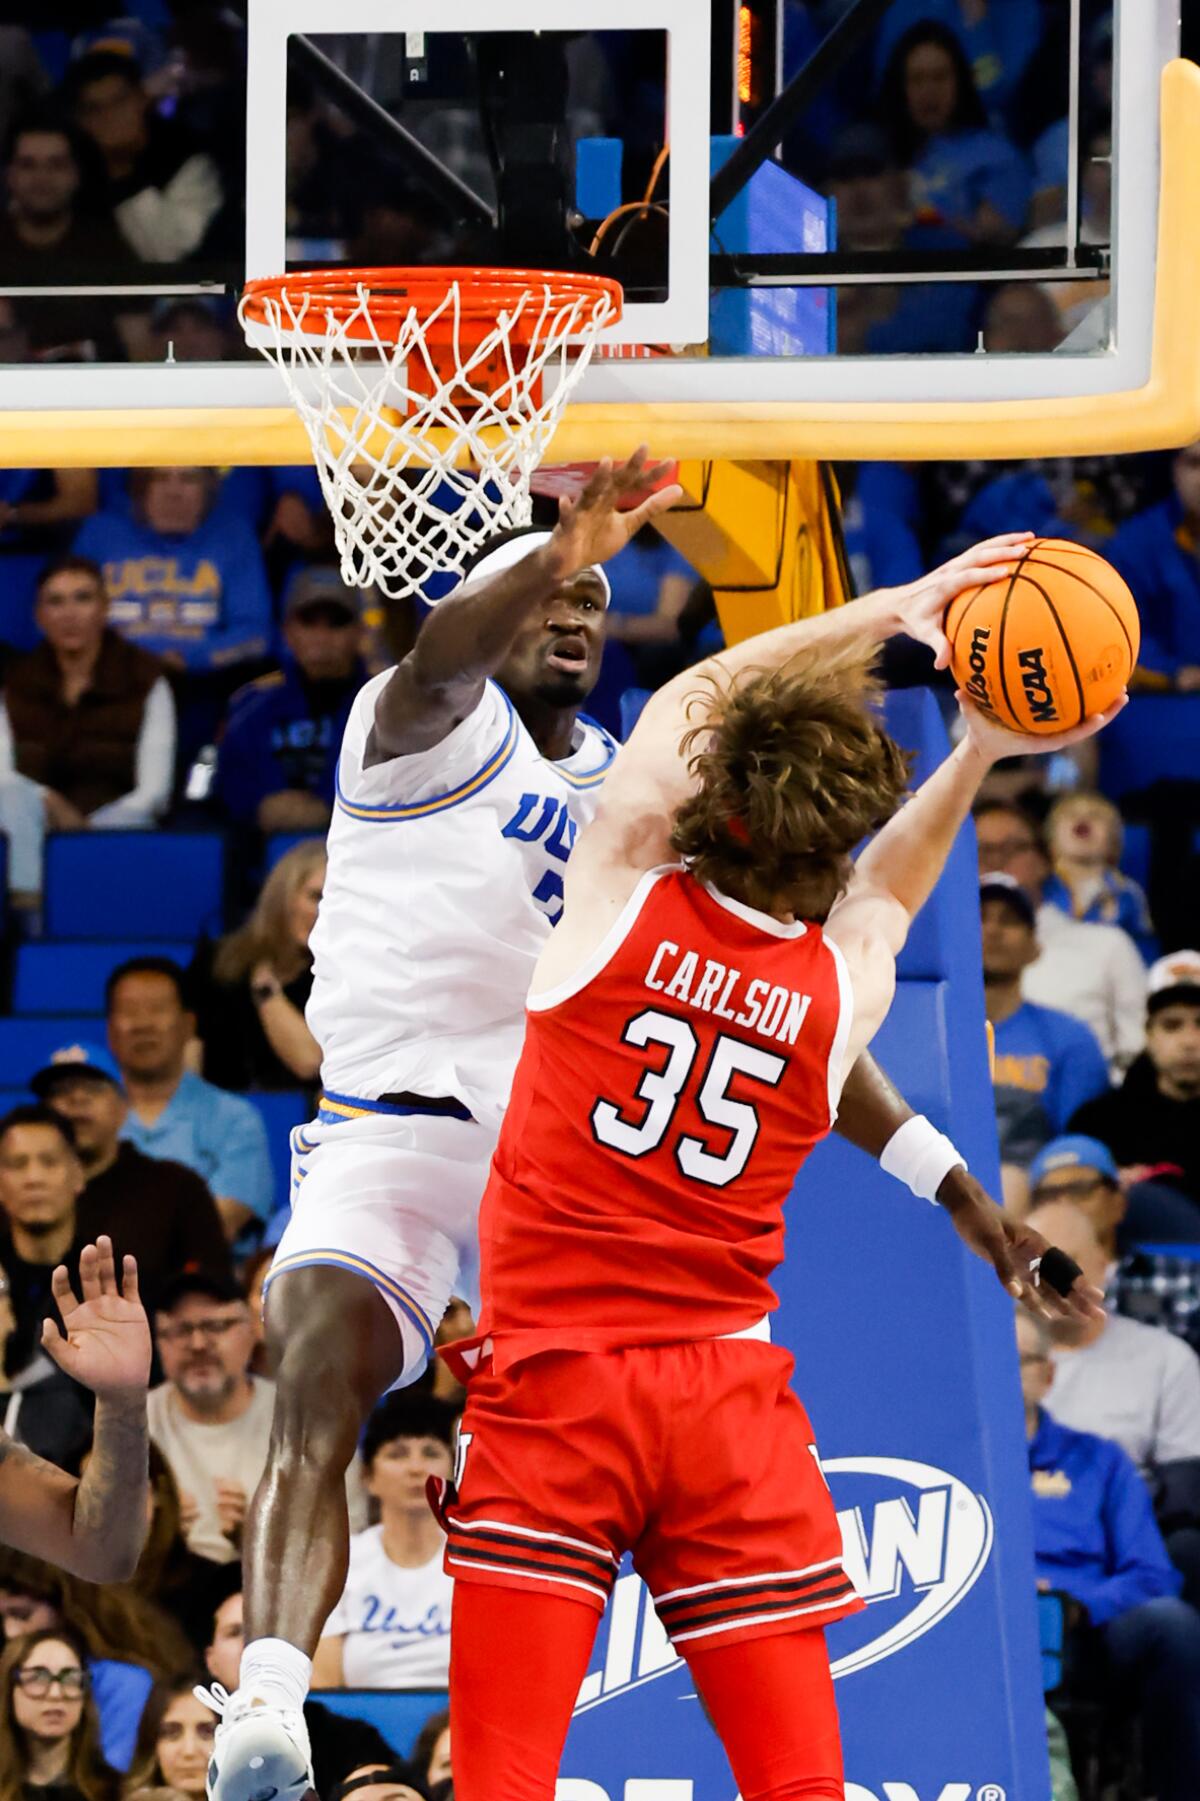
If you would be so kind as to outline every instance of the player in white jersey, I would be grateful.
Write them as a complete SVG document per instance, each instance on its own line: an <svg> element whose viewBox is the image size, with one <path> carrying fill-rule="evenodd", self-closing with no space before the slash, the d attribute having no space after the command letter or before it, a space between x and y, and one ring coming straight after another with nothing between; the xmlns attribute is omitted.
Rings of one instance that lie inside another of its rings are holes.
<svg viewBox="0 0 1200 1801"><path fill-rule="evenodd" d="M609 586L600 565L680 494L668 487L623 514L616 503L660 476L641 452L619 470L602 463L582 498L562 503L557 529L508 538L476 564L463 588L433 609L404 663L369 682L356 699L343 742L324 896L312 941L316 974L307 1017L324 1052L319 1118L293 1135L293 1214L270 1273L267 1330L277 1389L270 1456L243 1535L247 1638L236 1696L225 1700L208 1784L215 1801L258 1801L303 1795L310 1774L301 1708L316 1640L345 1583L349 1541L343 1477L367 1417L383 1391L420 1373L450 1295L471 1285L476 1214L523 1032L524 1003L536 958L561 907L563 868L578 828L589 820L615 746L579 712L598 675ZM794 628L815 646L862 634L881 640L901 628L937 644L942 611L956 593L998 572L1013 555L1011 538L979 547L922 581ZM876 1155L913 1115L875 1066L861 1059L844 1088L839 1129ZM962 1207L983 1242L1001 1243L994 1207L960 1163L937 1171Z"/></svg>

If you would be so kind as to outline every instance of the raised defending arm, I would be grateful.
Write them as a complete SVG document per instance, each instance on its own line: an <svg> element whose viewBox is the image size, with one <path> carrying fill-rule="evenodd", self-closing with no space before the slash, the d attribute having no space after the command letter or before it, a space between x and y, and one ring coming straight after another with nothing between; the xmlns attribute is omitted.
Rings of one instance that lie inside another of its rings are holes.
<svg viewBox="0 0 1200 1801"><path fill-rule="evenodd" d="M400 663L379 698L367 754L369 766L433 746L477 706L486 680L503 665L523 627L564 587L623 548L644 523L673 504L680 494L678 486L666 487L625 513L615 510L619 499L661 476L664 465L649 466L644 446L617 469L607 459L601 463L581 496L561 499L558 523L548 541L490 579L464 588L436 606L425 622L409 655Z"/></svg>

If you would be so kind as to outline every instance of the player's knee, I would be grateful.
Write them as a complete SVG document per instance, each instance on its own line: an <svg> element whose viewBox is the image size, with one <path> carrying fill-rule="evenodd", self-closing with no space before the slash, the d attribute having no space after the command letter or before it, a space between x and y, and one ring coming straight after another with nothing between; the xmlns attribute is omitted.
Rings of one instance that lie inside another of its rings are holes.
<svg viewBox="0 0 1200 1801"><path fill-rule="evenodd" d="M402 1349L387 1307L369 1284L340 1271L317 1268L285 1273L272 1284L267 1315L267 1347L276 1385L275 1438L282 1448L303 1446L310 1455L338 1455L345 1446L347 1461L369 1412L383 1392L399 1377ZM394 1360L386 1350L394 1334L396 1347Z"/></svg>
<svg viewBox="0 0 1200 1801"><path fill-rule="evenodd" d="M331 1352L330 1343L307 1342L299 1338L284 1346L277 1366L271 1451L284 1467L289 1463L347 1467L352 1455L371 1403L364 1399L345 1364Z"/></svg>

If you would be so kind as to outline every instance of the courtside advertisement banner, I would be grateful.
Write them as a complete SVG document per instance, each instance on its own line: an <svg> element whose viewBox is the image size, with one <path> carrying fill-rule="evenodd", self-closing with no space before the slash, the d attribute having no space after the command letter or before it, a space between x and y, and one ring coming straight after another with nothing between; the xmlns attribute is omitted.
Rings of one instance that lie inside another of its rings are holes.
<svg viewBox="0 0 1200 1801"><path fill-rule="evenodd" d="M964 1251L945 1213L910 1194L863 1155L832 1139L809 1161L789 1205L788 1246L774 1336L796 1356L794 1386L811 1415L841 1527L845 1563L868 1606L828 1632L845 1747L846 1801L1050 1801L1037 1633L1028 1476L1012 1325L1012 1307L991 1270ZM616 1587L580 1697L563 1761L557 1801L735 1801L737 1791L726 1760L639 1579L627 1567ZM953 1135L974 1170L995 1195L998 1175L979 963L977 875L969 828L903 960L896 1004L873 1048L912 1105ZM946 749L932 700L915 692L891 697L888 722L901 743L919 749L918 781Z"/></svg>

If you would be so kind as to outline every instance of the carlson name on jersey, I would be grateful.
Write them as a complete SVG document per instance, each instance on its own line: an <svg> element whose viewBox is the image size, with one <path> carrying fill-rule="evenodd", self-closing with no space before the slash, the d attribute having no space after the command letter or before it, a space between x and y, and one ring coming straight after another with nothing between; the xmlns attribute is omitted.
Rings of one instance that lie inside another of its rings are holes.
<svg viewBox="0 0 1200 1801"><path fill-rule="evenodd" d="M648 872L602 944L571 980L530 996L524 1046L481 1214L483 1297L480 1332L490 1335L498 1369L546 1349L599 1350L721 1335L751 1327L778 1304L769 1280L783 1256L783 1206L800 1165L835 1119L853 1005L844 961L818 924L776 920L703 885L680 865Z"/></svg>

